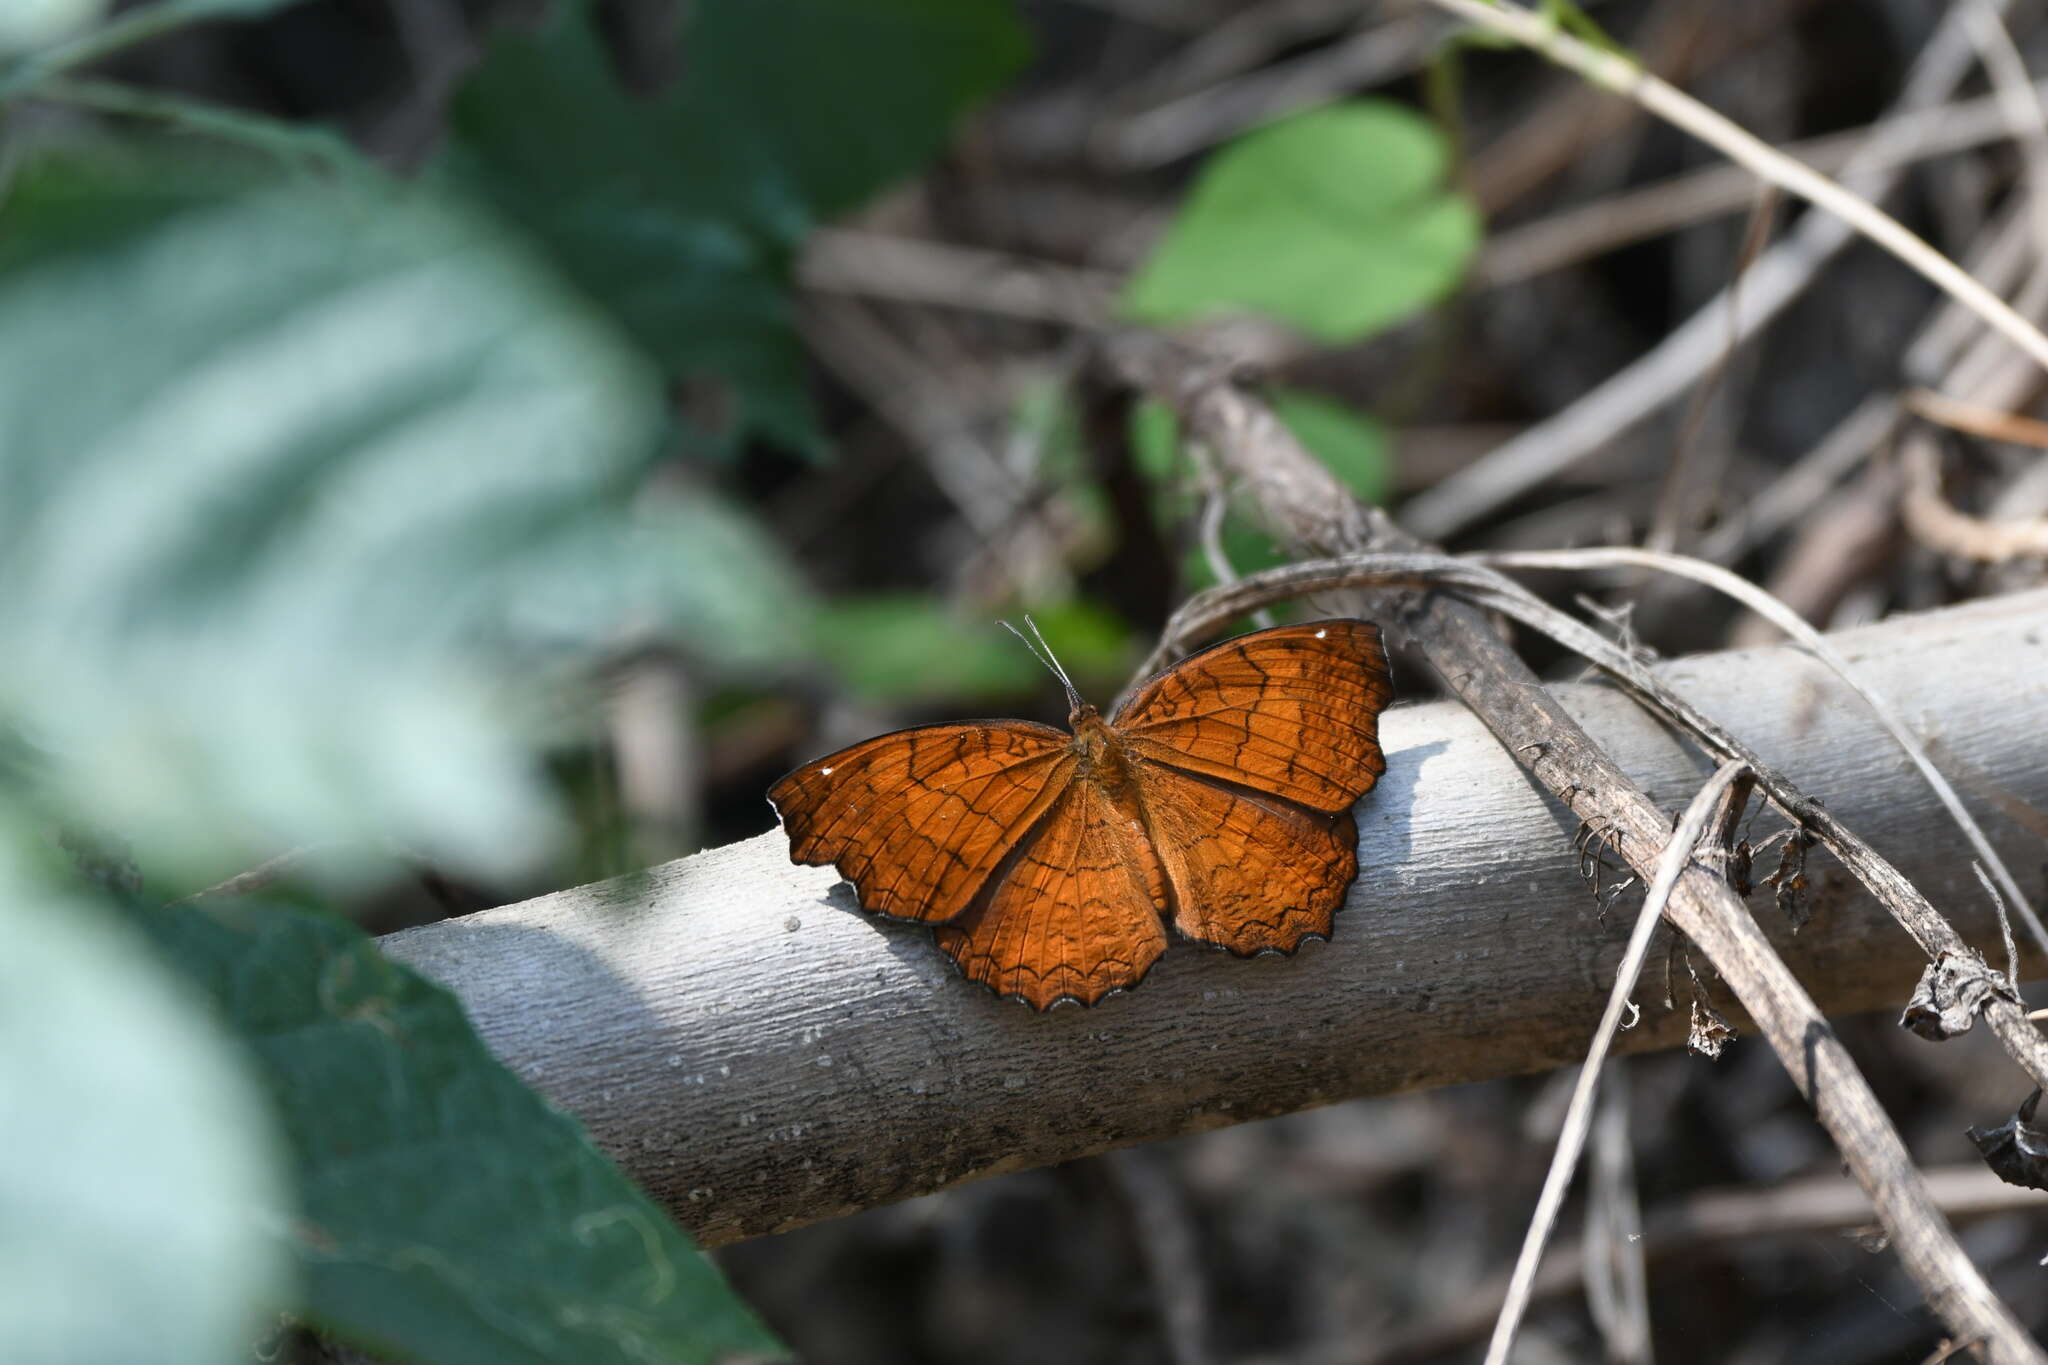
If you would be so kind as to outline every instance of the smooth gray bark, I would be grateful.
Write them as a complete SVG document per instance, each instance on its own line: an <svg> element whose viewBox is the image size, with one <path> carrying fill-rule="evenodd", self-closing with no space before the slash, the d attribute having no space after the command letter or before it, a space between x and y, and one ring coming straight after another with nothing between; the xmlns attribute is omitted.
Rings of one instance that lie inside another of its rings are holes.
<svg viewBox="0 0 2048 1365"><path fill-rule="evenodd" d="M513 1068L582 1120L623 1166L710 1245L803 1224L995 1173L1349 1098L1542 1069L1580 1057L1629 926L1628 913L1598 915L1572 846L1576 826L1457 704L1435 703L1391 709L1382 720L1389 772L1358 809L1362 869L1331 943L1249 963L1178 945L1138 990L1095 1007L1036 1015L959 979L921 931L868 920L830 870L793 867L777 832L618 879L394 935L383 946L456 990L492 1048ZM2039 896L2048 805L2048 591L1883 623L1836 638L1851 660L1911 718L2031 893ZM1908 764L1824 668L1794 648L1695 657L1666 666L1665 675L1888 855L1996 962L1999 932L1959 836ZM1923 963L1909 938L1821 851L1813 852L1814 920L1794 938L1760 889L1751 904L1808 988L1830 1012L1902 1006ZM1567 707L1638 783L1675 812L1713 767L1602 686L1560 688ZM1682 956L1670 976L1675 1009L1666 1009L1664 955L1654 953L1624 1047L1668 1046L1682 1039L1692 992Z"/></svg>

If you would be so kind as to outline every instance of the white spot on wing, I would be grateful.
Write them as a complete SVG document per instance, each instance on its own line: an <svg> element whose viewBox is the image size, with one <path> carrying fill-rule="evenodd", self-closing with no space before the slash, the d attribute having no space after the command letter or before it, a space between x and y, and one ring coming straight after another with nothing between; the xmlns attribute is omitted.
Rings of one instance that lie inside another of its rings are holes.
<svg viewBox="0 0 2048 1365"><path fill-rule="evenodd" d="M829 766L821 768L821 776L830 776L834 769Z"/></svg>
<svg viewBox="0 0 2048 1365"><path fill-rule="evenodd" d="M1320 639L1326 638L1327 634L1327 629L1319 629L1315 634L1315 638ZM829 773L830 769L824 770Z"/></svg>

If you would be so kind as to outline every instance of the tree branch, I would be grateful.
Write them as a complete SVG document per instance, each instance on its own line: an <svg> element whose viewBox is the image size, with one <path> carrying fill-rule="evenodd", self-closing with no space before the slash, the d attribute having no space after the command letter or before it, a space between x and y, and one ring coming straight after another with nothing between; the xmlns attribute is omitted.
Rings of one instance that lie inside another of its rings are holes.
<svg viewBox="0 0 2048 1365"><path fill-rule="evenodd" d="M1350 1098L1546 1069L1580 1060L1628 929L1616 916L1601 920L1569 847L1573 827L1460 704L1399 705L1382 718L1390 771L1359 809L1362 873L1329 944L1250 963L1176 947L1141 989L1094 1008L1034 1016L961 981L922 934L862 917L829 870L794 867L777 832L619 879L392 935L385 948L454 988L498 1056L590 1127L601 1145L713 1246L941 1188L964 1180ZM1941 809L1859 706L1810 656L1788 647L1684 660L1658 669L1705 710L1744 714L1746 739L1800 776L1953 916L1969 943L1995 946L1999 930ZM2039 848L1999 814L2009 802L2048 807L2048 698L2015 715L2010 678L2048 673L2048 592L1886 622L1834 638L1862 668L1887 679L1902 711L1934 721L1945 762L2009 859ZM1814 869L1816 917L1798 938L1773 921L1768 933L1830 1012L1899 1007L1925 962L1918 949L1840 868ZM1558 687L1554 699L1643 787L1676 804L1712 767L1608 687ZM1621 1036L1627 1051L1682 1042L1691 1000L1645 990L1643 1022Z"/></svg>

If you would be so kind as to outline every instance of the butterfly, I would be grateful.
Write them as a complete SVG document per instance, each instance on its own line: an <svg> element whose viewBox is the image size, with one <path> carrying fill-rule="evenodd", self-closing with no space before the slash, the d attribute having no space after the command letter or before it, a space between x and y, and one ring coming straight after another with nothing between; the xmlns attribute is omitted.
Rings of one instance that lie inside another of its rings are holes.
<svg viewBox="0 0 2048 1365"><path fill-rule="evenodd" d="M1142 683L1107 720L1083 700L1048 650L1041 657L1067 687L1070 731L1016 719L930 725L881 735L795 769L768 792L799 864L834 865L872 914L931 925L937 945L969 979L1042 1010L1064 1000L1089 1005L1138 983L1166 950L1168 922L1181 936L1240 955L1295 951L1305 939L1329 937L1334 913L1358 870L1353 806L1385 772L1376 719L1392 697L1391 678L1379 628L1368 621L1332 619L1261 630L1200 651Z"/></svg>

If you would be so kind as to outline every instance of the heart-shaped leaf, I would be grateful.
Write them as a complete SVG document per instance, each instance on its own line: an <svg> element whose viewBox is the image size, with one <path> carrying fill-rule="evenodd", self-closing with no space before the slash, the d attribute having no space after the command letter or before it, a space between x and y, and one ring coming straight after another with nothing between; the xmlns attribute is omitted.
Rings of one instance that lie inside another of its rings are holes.
<svg viewBox="0 0 2048 1365"><path fill-rule="evenodd" d="M1362 100L1305 113L1251 133L1211 159L1154 253L1126 287L1124 309L1137 320L1173 325L1232 314L1256 314L1286 323L1325 343L1355 343L1398 322L1453 289L1479 241L1479 217L1468 199L1443 187L1447 155L1441 134L1426 120L1390 101Z"/></svg>

